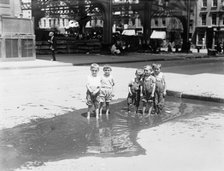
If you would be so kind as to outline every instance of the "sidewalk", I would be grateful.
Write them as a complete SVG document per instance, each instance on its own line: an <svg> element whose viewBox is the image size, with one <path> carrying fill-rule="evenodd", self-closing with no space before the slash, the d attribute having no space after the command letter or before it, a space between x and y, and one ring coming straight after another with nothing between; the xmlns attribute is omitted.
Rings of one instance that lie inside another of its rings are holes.
<svg viewBox="0 0 224 171"><path fill-rule="evenodd" d="M178 53L163 53L159 54L143 53L129 53L129 54L122 56L105 55L95 54L56 54L57 61L50 61L51 57L50 55L38 55L36 61L28 61L6 62L0 62L0 70L22 69L43 68L57 67L76 66L87 66L94 62L100 64L130 63L138 62L159 61L169 61L190 59L199 58L206 58L217 59L214 57L209 57L204 53L190 53L186 54ZM210 75L206 73L198 75L191 76L187 76L182 74L174 74L166 73L168 80L168 95L179 97L211 101L220 102L224 102L224 94L221 87L224 87L224 75ZM211 83L218 83L218 87L217 85L215 89ZM176 80L179 80L178 87L176 81Z"/></svg>
<svg viewBox="0 0 224 171"><path fill-rule="evenodd" d="M203 58L207 57L207 55L203 53L191 53L187 54L177 53L172 53L168 54L168 53L155 54L147 53L128 53L128 54L121 56L108 55L94 54L58 54L56 55L57 61L52 62L50 61L51 57L51 55L37 55L37 59L34 61L20 61L12 62L14 61L4 62L0 62L0 70L3 69L12 69L37 68L50 67L67 66L72 65L77 66L88 65L94 62L100 64L104 64L125 63L137 62L152 61L160 61L175 60L179 60L195 58Z"/></svg>
<svg viewBox="0 0 224 171"><path fill-rule="evenodd" d="M71 63L76 66L88 65L94 62L98 63L99 64L105 64L126 63L136 62L153 61L162 61L175 60L179 60L195 58L202 58L207 57L207 55L202 53L191 53L187 54L183 53L162 53L158 54L146 53L129 53L124 55L118 56L111 55L93 54L67 54L65 55L59 54L56 56L57 60L63 62L67 63ZM49 55L39 55L38 54L37 59L50 60L51 56Z"/></svg>

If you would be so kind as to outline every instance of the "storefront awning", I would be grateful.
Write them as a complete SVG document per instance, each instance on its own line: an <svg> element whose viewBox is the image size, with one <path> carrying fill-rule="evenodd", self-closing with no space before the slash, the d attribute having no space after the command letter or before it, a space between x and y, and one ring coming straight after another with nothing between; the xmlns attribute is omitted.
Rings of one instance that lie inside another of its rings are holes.
<svg viewBox="0 0 224 171"><path fill-rule="evenodd" d="M151 35L150 38L153 39L165 39L166 37L166 32L164 31L156 31L154 30Z"/></svg>
<svg viewBox="0 0 224 171"><path fill-rule="evenodd" d="M122 32L122 36L123 35L131 36L136 35L135 30L125 30Z"/></svg>

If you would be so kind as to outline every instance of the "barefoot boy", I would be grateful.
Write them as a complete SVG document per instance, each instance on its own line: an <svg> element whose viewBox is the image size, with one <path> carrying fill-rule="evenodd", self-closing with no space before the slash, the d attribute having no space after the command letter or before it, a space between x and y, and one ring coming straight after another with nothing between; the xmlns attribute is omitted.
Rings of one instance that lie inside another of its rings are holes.
<svg viewBox="0 0 224 171"><path fill-rule="evenodd" d="M100 115L102 115L102 113L104 102L106 103L106 114L108 117L109 113L109 105L112 99L113 95L113 88L115 84L113 77L111 75L112 68L108 65L105 65L103 68L104 74L101 78L101 82L100 99Z"/></svg>
<svg viewBox="0 0 224 171"><path fill-rule="evenodd" d="M154 76L156 80L155 98L155 110L157 114L161 114L162 109L163 110L165 102L166 90L166 84L165 77L163 73L162 71L161 73L161 64L153 64L152 67L154 72Z"/></svg>
<svg viewBox="0 0 224 171"><path fill-rule="evenodd" d="M129 91L127 99L128 108L128 112L130 112L130 105L134 105L135 107L136 114L137 114L139 106L140 101L140 97L142 82L141 78L142 80L143 70L141 69L137 69L135 73L135 78L132 80L131 81L128 86L128 93Z"/></svg>
<svg viewBox="0 0 224 171"><path fill-rule="evenodd" d="M90 67L91 74L88 76L87 81L86 87L87 89L86 97L87 101L88 109L87 116L87 120L88 118L89 120L92 107L93 105L95 108L96 117L98 120L99 110L99 97L101 82L101 78L102 77L98 76L99 69L99 65L95 63L92 63Z"/></svg>

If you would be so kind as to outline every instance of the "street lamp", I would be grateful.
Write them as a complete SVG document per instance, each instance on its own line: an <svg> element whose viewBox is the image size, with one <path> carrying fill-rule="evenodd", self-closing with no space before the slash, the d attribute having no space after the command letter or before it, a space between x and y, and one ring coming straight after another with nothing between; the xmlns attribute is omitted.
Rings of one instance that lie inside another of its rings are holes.
<svg viewBox="0 0 224 171"><path fill-rule="evenodd" d="M190 23L190 0L187 0L187 40L189 44L189 35L190 25L189 27ZM190 50L189 48L188 50Z"/></svg>

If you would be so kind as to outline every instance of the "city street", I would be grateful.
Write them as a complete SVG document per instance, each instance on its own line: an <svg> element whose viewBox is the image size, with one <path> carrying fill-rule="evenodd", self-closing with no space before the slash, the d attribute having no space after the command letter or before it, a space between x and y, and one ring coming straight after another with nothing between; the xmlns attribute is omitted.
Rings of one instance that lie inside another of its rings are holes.
<svg viewBox="0 0 224 171"><path fill-rule="evenodd" d="M224 5L223 0L187 0L181 1L169 0L40 0L0 0L0 153L0 171L224 171L224 23ZM101 101L102 93L110 99L110 106L105 98L104 106L100 103L100 116L95 99ZM135 106L129 103L131 94L130 89L141 92L130 100L136 105L138 100L141 105ZM152 65L154 70L154 76L150 76L151 70L147 65ZM94 103L95 109L90 112L89 107ZM162 74L159 74L160 66L151 64L161 64ZM139 69L144 69L144 74L138 73ZM100 64L95 67L90 66L94 63ZM110 72L113 77L108 77ZM99 73L99 78L94 78ZM141 81L140 75L144 76ZM164 92L165 81L166 87Z"/></svg>
<svg viewBox="0 0 224 171"><path fill-rule="evenodd" d="M134 63L114 63L112 73L116 81L115 96L111 110L111 115L109 119L104 116L97 122L93 115L89 124L86 118L85 87L86 77L89 73L89 66L75 66L49 61L49 65L56 65L52 67L7 68L4 66L0 73L0 89L2 97L0 103L1 113L0 130L0 150L1 170L44 170L48 171L63 170L119 170L139 170L143 171L148 169L161 171L165 170L208 171L212 170L219 171L224 170L224 137L222 133L224 129L224 108L223 103L219 103L181 99L172 97L167 97L165 110L161 118L151 117L147 120L127 116L125 99L127 95L127 84L134 77L135 69L151 63L150 61ZM223 58L167 61L156 61L162 63L168 86L169 91L182 91L197 95L205 94L214 97L223 97Z"/></svg>

